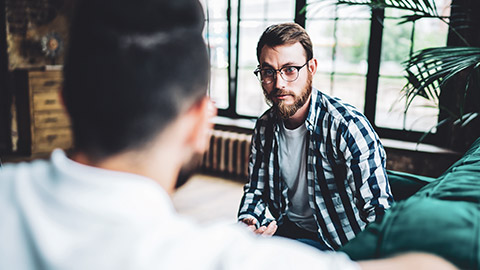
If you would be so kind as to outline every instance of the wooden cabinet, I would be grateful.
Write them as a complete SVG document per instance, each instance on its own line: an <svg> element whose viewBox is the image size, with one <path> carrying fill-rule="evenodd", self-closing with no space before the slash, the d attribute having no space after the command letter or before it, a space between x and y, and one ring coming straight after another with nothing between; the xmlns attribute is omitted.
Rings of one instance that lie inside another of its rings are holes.
<svg viewBox="0 0 480 270"><path fill-rule="evenodd" d="M70 122L61 102L60 93L62 85L62 71L58 70L44 71L35 71L19 70L14 73L16 105L17 109L18 133L19 133L18 148L19 152L26 154L44 154L49 153L56 148L68 149L72 147L72 135Z"/></svg>

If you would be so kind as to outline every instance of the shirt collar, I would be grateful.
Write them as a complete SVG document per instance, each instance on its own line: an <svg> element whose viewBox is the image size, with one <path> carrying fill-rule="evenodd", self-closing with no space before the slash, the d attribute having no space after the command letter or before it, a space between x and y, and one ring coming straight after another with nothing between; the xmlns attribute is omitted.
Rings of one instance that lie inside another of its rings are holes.
<svg viewBox="0 0 480 270"><path fill-rule="evenodd" d="M306 126L309 131L313 131L316 124L316 121L319 108L318 104L320 103L320 100L322 96L321 92L317 89L313 87L312 88L312 92L310 102L310 106L309 111L307 117L305 121Z"/></svg>

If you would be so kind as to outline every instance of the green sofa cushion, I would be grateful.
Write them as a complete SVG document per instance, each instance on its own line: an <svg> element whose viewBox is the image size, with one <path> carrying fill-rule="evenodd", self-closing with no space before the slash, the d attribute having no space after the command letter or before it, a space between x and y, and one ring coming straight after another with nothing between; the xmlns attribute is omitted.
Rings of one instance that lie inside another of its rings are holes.
<svg viewBox="0 0 480 270"><path fill-rule="evenodd" d="M478 205L480 202L480 139L477 139L467 152L435 181L425 186L411 197L430 197L445 200L456 200L469 201Z"/></svg>
<svg viewBox="0 0 480 270"><path fill-rule="evenodd" d="M479 138L463 156L437 179L425 185L416 193L402 201L395 203L385 215L383 219L371 224L354 239L340 249L346 253L354 260L379 258L410 251L421 251L433 253L443 257L450 261L462 269L479 269L480 265L480 160L480 139ZM418 178L412 176L411 180L415 182ZM392 180L401 182L401 178ZM395 197L395 188L391 188ZM419 182L415 187L424 184ZM402 177L398 173L395 177Z"/></svg>
<svg viewBox="0 0 480 270"><path fill-rule="evenodd" d="M414 194L423 187L428 184L436 180L436 178L429 177L416 175L402 172L387 170L388 179L395 201L400 201L408 198Z"/></svg>

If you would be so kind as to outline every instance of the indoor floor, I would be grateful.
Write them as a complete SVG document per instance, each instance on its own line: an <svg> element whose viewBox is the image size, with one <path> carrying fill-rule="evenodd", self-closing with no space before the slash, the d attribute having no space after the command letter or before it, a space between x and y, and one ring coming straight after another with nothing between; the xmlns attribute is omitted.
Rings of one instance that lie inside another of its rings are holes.
<svg viewBox="0 0 480 270"><path fill-rule="evenodd" d="M180 214L185 215L203 224L216 221L236 222L236 217L239 205L243 192L243 184L239 182L212 176L199 174L194 176L182 187L174 194L173 198L174 206Z"/></svg>

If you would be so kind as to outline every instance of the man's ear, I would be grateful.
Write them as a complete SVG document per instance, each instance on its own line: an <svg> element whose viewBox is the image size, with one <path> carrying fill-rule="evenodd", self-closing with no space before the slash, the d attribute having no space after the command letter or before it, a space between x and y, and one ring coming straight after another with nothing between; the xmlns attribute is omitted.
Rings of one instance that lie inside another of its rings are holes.
<svg viewBox="0 0 480 270"><path fill-rule="evenodd" d="M186 143L188 143L192 149L194 153L198 153L203 154L207 150L209 142L209 138L210 132L213 127L212 118L217 115L217 110L213 103L208 97L205 97L195 103L187 112L188 117L190 124L189 132Z"/></svg>
<svg viewBox="0 0 480 270"><path fill-rule="evenodd" d="M315 75L315 74L317 70L318 63L316 58L312 58L308 63L308 69L312 75L312 76Z"/></svg>

